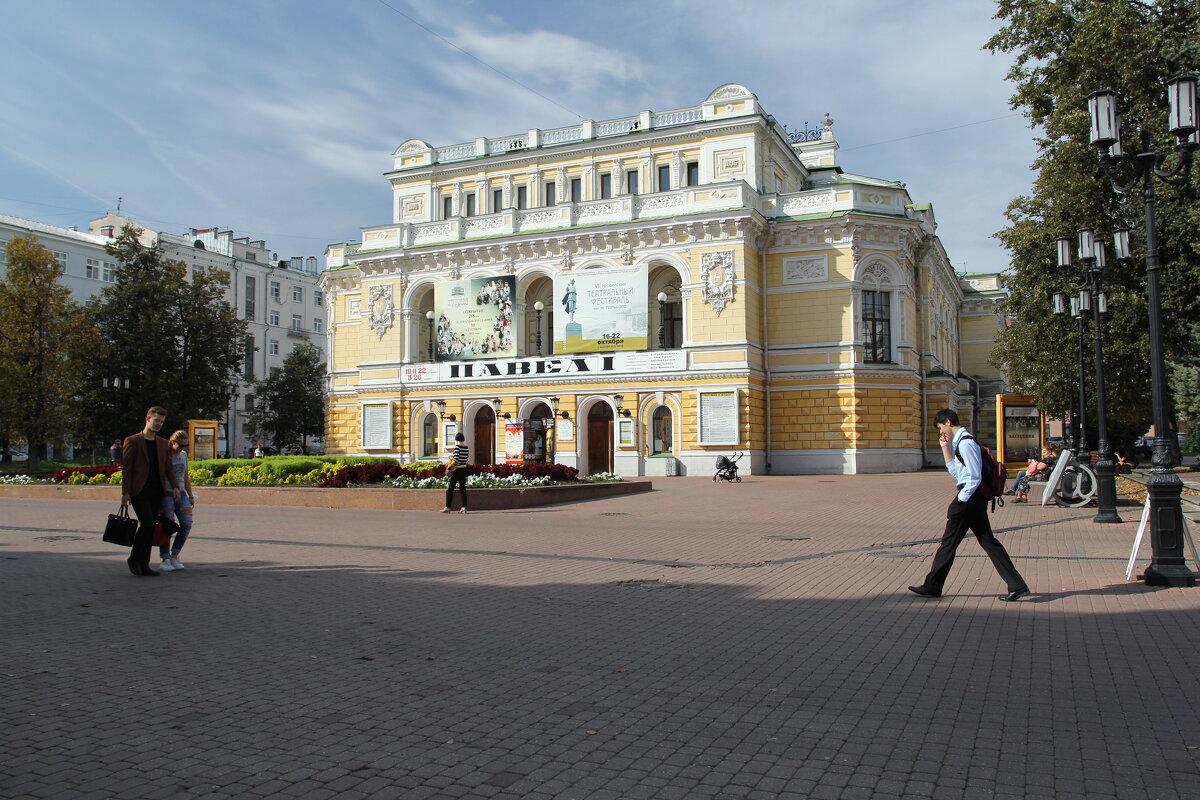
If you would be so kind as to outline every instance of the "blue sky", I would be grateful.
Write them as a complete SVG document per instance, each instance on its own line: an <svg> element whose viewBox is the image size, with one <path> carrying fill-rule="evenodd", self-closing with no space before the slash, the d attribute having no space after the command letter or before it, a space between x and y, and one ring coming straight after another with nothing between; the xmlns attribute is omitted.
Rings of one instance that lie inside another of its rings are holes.
<svg viewBox="0 0 1200 800"><path fill-rule="evenodd" d="M265 242L282 257L322 255L328 243L359 240L361 227L389 223L389 155L402 141L417 137L438 146L542 128L697 105L721 83L741 83L756 93L765 110L793 129L832 115L841 166L849 172L903 181L916 202L932 202L948 254L959 271L1004 270L1009 258L991 235L1005 226L1003 211L1013 197L1029 191L1035 147L1025 119L1008 107L1007 58L980 49L997 27L989 0L592 0L112 0L7 2L0 37L0 120L0 212L84 230L88 220L116 208L153 228L174 232L218 226Z"/></svg>

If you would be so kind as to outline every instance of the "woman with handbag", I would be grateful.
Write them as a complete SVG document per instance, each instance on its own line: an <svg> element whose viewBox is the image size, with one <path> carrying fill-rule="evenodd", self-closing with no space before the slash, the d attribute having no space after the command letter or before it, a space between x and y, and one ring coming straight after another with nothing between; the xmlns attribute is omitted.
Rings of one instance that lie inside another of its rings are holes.
<svg viewBox="0 0 1200 800"><path fill-rule="evenodd" d="M177 485L182 488L177 498L170 493L164 495L161 512L163 517L170 519L173 514L180 526L172 544L169 540L166 544L160 545L161 571L167 572L186 568L178 558L192 528L195 497L188 472L188 434L186 430L179 430L172 434L168 440L170 451L169 469L174 473Z"/></svg>
<svg viewBox="0 0 1200 800"><path fill-rule="evenodd" d="M445 505L441 513L450 513L454 488L457 483L460 489L461 507L458 513L463 514L467 513L467 501L466 482L469 470L469 450L465 442L465 435L459 431L455 437L456 444L453 452L452 461L447 470L448 481Z"/></svg>
<svg viewBox="0 0 1200 800"><path fill-rule="evenodd" d="M167 469L170 451L166 441L157 435L165 420L167 413L162 407L153 406L147 412L143 431L125 438L122 449L122 505L131 504L139 522L138 528L127 564L130 572L136 576L159 576L149 565L153 532L164 494L169 486L172 497L178 499L180 491L174 472Z"/></svg>

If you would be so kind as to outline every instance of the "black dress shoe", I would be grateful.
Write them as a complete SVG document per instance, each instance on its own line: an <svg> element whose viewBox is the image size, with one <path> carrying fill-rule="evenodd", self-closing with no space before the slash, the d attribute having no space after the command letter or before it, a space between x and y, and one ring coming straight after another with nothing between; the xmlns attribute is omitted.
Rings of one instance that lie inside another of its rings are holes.
<svg viewBox="0 0 1200 800"><path fill-rule="evenodd" d="M152 576L156 577L160 575L160 571L152 570L148 564L138 564L139 570L138 575L143 576Z"/></svg>
<svg viewBox="0 0 1200 800"><path fill-rule="evenodd" d="M941 593L934 591L923 586L909 586L909 590L914 593L921 596L935 598L941 596Z"/></svg>
<svg viewBox="0 0 1200 800"><path fill-rule="evenodd" d="M1002 601L1009 602L1018 600L1023 597L1030 595L1030 590L1026 587L1022 587L998 598Z"/></svg>
<svg viewBox="0 0 1200 800"><path fill-rule="evenodd" d="M127 565L131 573L136 576L141 576L141 565L131 560L127 560Z"/></svg>

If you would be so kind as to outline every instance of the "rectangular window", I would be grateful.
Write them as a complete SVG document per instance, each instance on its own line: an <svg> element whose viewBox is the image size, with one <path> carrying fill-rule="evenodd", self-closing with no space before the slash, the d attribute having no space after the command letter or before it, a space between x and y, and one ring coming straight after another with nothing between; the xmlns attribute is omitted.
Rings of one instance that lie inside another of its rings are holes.
<svg viewBox="0 0 1200 800"><path fill-rule="evenodd" d="M556 202L556 184L552 182L545 183L545 206L553 206Z"/></svg>
<svg viewBox="0 0 1200 800"><path fill-rule="evenodd" d="M465 196L466 204L466 216L471 217L476 216L476 196L474 193L470 193Z"/></svg>
<svg viewBox="0 0 1200 800"><path fill-rule="evenodd" d="M600 199L610 199L612 196L612 175L609 173L600 174Z"/></svg>
<svg viewBox="0 0 1200 800"><path fill-rule="evenodd" d="M52 251L54 259L65 269L68 265L68 254L64 252Z"/></svg>
<svg viewBox="0 0 1200 800"><path fill-rule="evenodd" d="M292 291L293 301L303 303L303 288L299 286L294 286Z"/></svg>
<svg viewBox="0 0 1200 800"><path fill-rule="evenodd" d="M451 219L453 215L453 202L452 197L448 196L442 197L442 219Z"/></svg>
<svg viewBox="0 0 1200 800"><path fill-rule="evenodd" d="M667 302L662 304L663 343L665 349L675 349L682 346L682 323L681 302Z"/></svg>
<svg viewBox="0 0 1200 800"><path fill-rule="evenodd" d="M6 248L9 240L0 239L0 265L7 265L7 253Z"/></svg>
<svg viewBox="0 0 1200 800"><path fill-rule="evenodd" d="M571 202L578 203L582 201L582 178L572 178L570 181L570 194Z"/></svg>
<svg viewBox="0 0 1200 800"><path fill-rule="evenodd" d="M103 262L102 279L104 282L113 283L115 282L115 275L116 265L111 262Z"/></svg>
<svg viewBox="0 0 1200 800"><path fill-rule="evenodd" d="M638 194L639 188L639 174L637 170L627 173L627 193L633 195Z"/></svg>
<svg viewBox="0 0 1200 800"><path fill-rule="evenodd" d="M313 333L322 333L323 325L322 320L314 318L313 323Z"/></svg>
<svg viewBox="0 0 1200 800"><path fill-rule="evenodd" d="M313 299L314 297L314 305L318 307L323 307L323 291L319 290L314 290Z"/></svg>
<svg viewBox="0 0 1200 800"><path fill-rule="evenodd" d="M255 317L256 310L255 306L256 284L256 278L252 276L245 276L245 304L244 308L245 314L245 319L253 321Z"/></svg>
<svg viewBox="0 0 1200 800"><path fill-rule="evenodd" d="M281 288L279 282L272 281L269 288L271 298L278 302L281 302Z"/></svg>
<svg viewBox="0 0 1200 800"><path fill-rule="evenodd" d="M686 186L699 186L699 162L687 162L686 167Z"/></svg>
<svg viewBox="0 0 1200 800"><path fill-rule="evenodd" d="M298 332L302 330L302 319L301 315L293 314L291 320L291 329Z"/></svg>
<svg viewBox="0 0 1200 800"><path fill-rule="evenodd" d="M254 379L254 358L255 348L252 342L246 348L244 355L244 367L243 371L245 380L250 381Z"/></svg>
<svg viewBox="0 0 1200 800"><path fill-rule="evenodd" d="M503 189L495 189L492 193L492 206L491 210L493 213L501 211L503 208Z"/></svg>
<svg viewBox="0 0 1200 800"><path fill-rule="evenodd" d="M86 260L85 274L87 278L98 280L101 278L101 263L98 259L88 258Z"/></svg>
<svg viewBox="0 0 1200 800"><path fill-rule="evenodd" d="M255 396L251 394L245 396L244 401L244 409L247 411L254 411Z"/></svg>
<svg viewBox="0 0 1200 800"><path fill-rule="evenodd" d="M276 310L271 310L269 313L269 324L273 326L278 326L280 319L280 313Z"/></svg>
<svg viewBox="0 0 1200 800"><path fill-rule="evenodd" d="M669 191L671 187L670 169L669 165L660 165L657 170L658 184L658 191Z"/></svg>
<svg viewBox="0 0 1200 800"><path fill-rule="evenodd" d="M279 344L278 340L269 340L268 351L269 355L275 356L279 356Z"/></svg>
<svg viewBox="0 0 1200 800"><path fill-rule="evenodd" d="M244 254L247 261L257 261L257 254L253 252L248 252Z"/></svg>
<svg viewBox="0 0 1200 800"><path fill-rule="evenodd" d="M884 363L891 363L890 326L890 292L862 291L862 336L864 344L864 358L865 362Z"/></svg>
<svg viewBox="0 0 1200 800"><path fill-rule="evenodd" d="M527 186L519 186L517 189L517 200L516 209L523 210L528 207L528 190Z"/></svg>

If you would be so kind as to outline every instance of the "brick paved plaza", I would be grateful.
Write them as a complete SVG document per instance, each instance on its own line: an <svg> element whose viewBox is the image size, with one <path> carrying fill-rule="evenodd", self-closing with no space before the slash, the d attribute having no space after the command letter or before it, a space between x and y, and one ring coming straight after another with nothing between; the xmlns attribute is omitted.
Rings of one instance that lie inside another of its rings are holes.
<svg viewBox="0 0 1200 800"><path fill-rule="evenodd" d="M964 543L942 600L923 600L905 590L927 570L953 488L943 471L907 475L751 477L741 484L715 486L706 478L659 478L651 493L535 509L470 515L206 505L202 489L185 572L137 579L124 568L125 551L99 541L109 503L0 498L0 618L3 628L0 795L6 798L590 798L1055 798L1200 798L1200 589L1153 589L1122 579L1140 508L1122 505L1123 525L1094 525L1093 511L1009 505L992 522L1035 593L1019 603L1000 603L1003 585L972 538Z"/></svg>

